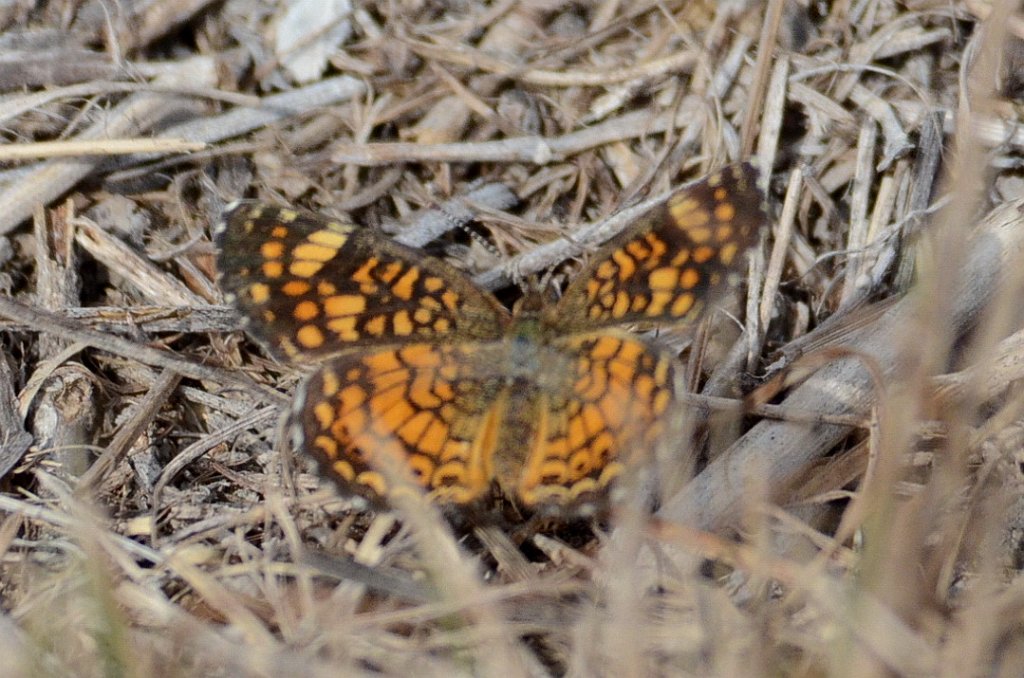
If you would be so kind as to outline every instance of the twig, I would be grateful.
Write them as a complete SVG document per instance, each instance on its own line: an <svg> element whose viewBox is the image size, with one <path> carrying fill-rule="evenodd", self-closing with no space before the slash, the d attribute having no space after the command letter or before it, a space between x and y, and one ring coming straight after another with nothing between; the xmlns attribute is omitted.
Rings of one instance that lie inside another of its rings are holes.
<svg viewBox="0 0 1024 678"><path fill-rule="evenodd" d="M78 141L37 142L26 144L12 144L0 146L0 161L21 160L31 158L47 158L81 156L123 155L141 153L184 153L204 150L209 146L201 142L195 142L174 138L113 139Z"/></svg>
<svg viewBox="0 0 1024 678"><path fill-rule="evenodd" d="M288 401L287 397L269 388L257 384L241 374L188 361L177 357L170 353L132 342L113 335L100 332L55 314L26 306L6 297L0 296L0 315L27 325L37 331L54 333L59 332L69 340L83 343L128 359L177 371L184 375L197 379L236 385L257 394L267 401L283 404Z"/></svg>

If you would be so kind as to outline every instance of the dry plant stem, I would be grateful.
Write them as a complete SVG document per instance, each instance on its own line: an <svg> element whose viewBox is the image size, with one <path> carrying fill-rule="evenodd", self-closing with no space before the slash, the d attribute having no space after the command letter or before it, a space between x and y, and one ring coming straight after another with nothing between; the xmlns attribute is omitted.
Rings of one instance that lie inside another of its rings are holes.
<svg viewBox="0 0 1024 678"><path fill-rule="evenodd" d="M791 422L765 421L759 423L658 511L659 518L713 531L734 525L742 516L749 483L772 487L782 486L809 462L822 456L849 433L850 428L826 424L810 426ZM949 325L960 332L969 327L997 287L1001 269L1015 263L1024 245L1024 201L1017 200L997 207L985 217L978 233L971 241L963 276L955 295ZM790 393L783 404L801 410L816 409L824 414L864 416L876 399L867 373L858 361L848 358L829 364ZM896 352L899 333L912 322L917 300L907 298L894 305L873 323L848 335L843 343L858 352L872 356L886 373L893 370L900 356Z"/></svg>
<svg viewBox="0 0 1024 678"><path fill-rule="evenodd" d="M781 212L774 234L772 250L770 254L759 309L761 336L756 338L750 352L755 355L761 355L767 329L771 320L771 315L779 288L782 274L795 227L796 215L800 200L803 174L802 168L798 167L791 171Z"/></svg>
<svg viewBox="0 0 1024 678"><path fill-rule="evenodd" d="M234 676L287 675L297 666L303 666L303 678L333 678L339 674L336 666L330 670L306 656L300 657L276 645L260 646L247 646L244 652L240 652L237 635L223 633L223 626L211 625L188 612L176 601L172 601L149 583L140 584L133 580L125 580L117 586L116 593L118 603L133 616L150 620L158 630L174 629L172 633L159 633L143 634L141 640L152 647L165 643L170 647L159 649L167 657L176 656L173 648L177 633L188 639L190 653L203 657L203 665L210 673Z"/></svg>
<svg viewBox="0 0 1024 678"><path fill-rule="evenodd" d="M337 76L294 90L262 98L256 106L239 108L220 115L200 118L161 130L161 136L187 139L193 141L211 143L246 133L296 115L345 102L364 94L366 89L364 82L349 76Z"/></svg>
<svg viewBox="0 0 1024 678"><path fill-rule="evenodd" d="M22 390L18 395L22 417L26 419L30 409L34 406L36 410L36 416L39 416L40 403L37 398L45 383L59 371L69 361L78 353L86 348L87 344L77 342L69 345L61 351L55 353L50 357L39 362L29 376ZM39 445L47 446L48 441L37 438L35 442ZM33 432L38 435L38 431Z"/></svg>
<svg viewBox="0 0 1024 678"><path fill-rule="evenodd" d="M790 60L788 55L782 54L777 59L773 68L767 91L758 139L757 156L765 186L770 184L772 168L775 164L784 116L787 105L787 98L793 98L788 87L790 68Z"/></svg>
<svg viewBox="0 0 1024 678"><path fill-rule="evenodd" d="M915 232L924 218L938 174L944 145L941 112L932 110L931 114L925 115L920 126L919 150L913 172L909 201L907 205L905 218L909 220L906 230L911 233ZM914 256L902 256L895 277L895 285L897 289L907 289L913 276L915 260Z"/></svg>
<svg viewBox="0 0 1024 678"><path fill-rule="evenodd" d="M436 593L418 581L411 579L402 571L390 572L384 568L365 565L350 558L325 555L319 552L303 551L296 560L310 568L315 574L331 576L339 581L354 581L376 590L396 596L410 602L422 603L437 600Z"/></svg>
<svg viewBox="0 0 1024 678"><path fill-rule="evenodd" d="M878 166L878 171L885 171L896 160L910 152L914 147L895 112L889 104L865 87L858 84L851 90L850 99L859 106L881 126L884 141L883 148L883 157Z"/></svg>
<svg viewBox="0 0 1024 678"><path fill-rule="evenodd" d="M32 372L22 393L27 424L37 447L48 451L49 460L61 466L68 475L77 476L87 468L91 460L88 449L94 438L96 421L94 403L95 378L91 372L80 365L66 362L82 347L69 347L66 339L58 335L48 334L39 336L37 349L40 362ZM53 311L79 304L82 282L78 273L80 265L74 243L74 205L69 200L52 212L48 221L42 205L34 212L33 233L36 242L35 261L36 280L35 299L40 306Z"/></svg>
<svg viewBox="0 0 1024 678"><path fill-rule="evenodd" d="M139 255L137 251L99 227L90 220L82 218L77 221L76 242L113 273L123 278L144 297L155 303L170 303L188 307L195 307L204 304L204 300L190 290L177 278L170 275Z"/></svg>
<svg viewBox="0 0 1024 678"><path fill-rule="evenodd" d="M898 455L911 451L911 428L916 418L934 411L927 380L949 363L957 333L948 323L956 297L954 270L963 275L978 274L963 253L963 224L968 223L986 188L985 179L990 163L989 154L965 132L956 134L958 143L947 176L952 202L933 219L918 289L927 303L919 304L919 313L907 327L924 329L926 336L913 340L903 336L905 365L889 396L881 448L891 453L879 456L880 482L864 489L875 504L872 519L864 523L868 538L862 569L873 587L890 593L890 606L905 617L916 613L922 599L932 599L952 556L965 545L957 519L946 520L939 516L969 481L970 419L975 407L959 414L947 413L948 437L928 483L896 513L893 509L894 498L888 488L899 476ZM1004 1L993 4L995 10L986 25L972 36L973 57L962 62L961 82L970 84L960 90L958 127L967 128L974 110L990 110L999 87L998 65L1005 48L1005 23L1016 2ZM998 319L999 304L1006 305L1005 295L986 307L986 324L972 335L973 350L985 355L1008 329ZM1008 286L1015 278L1019 284L1020 260L1010 259L1016 267L1005 266L1008 272L1000 281L1001 292L1019 296L1020 289ZM941 558L926 557L935 533L939 536ZM890 560L919 563L917 571L889 567ZM1015 311L1020 303L1011 303Z"/></svg>
<svg viewBox="0 0 1024 678"><path fill-rule="evenodd" d="M903 25L907 23L906 18L897 18L881 26L862 41L850 46L848 57L842 66L849 70L845 76L841 78L835 87L835 95L837 100L842 100L848 97L853 89L858 86L862 76L861 69L870 65L879 53L893 45L896 37L903 29Z"/></svg>
<svg viewBox="0 0 1024 678"><path fill-rule="evenodd" d="M340 676L367 676L355 663L339 665L337 658L314 657L307 647L293 647L278 641L278 634L271 643L254 642L228 630L232 628L229 622L211 621L186 611L180 601L168 598L157 588L148 583L140 585L132 581L119 582L116 591L117 604L133 618L142 618L151 622L155 628L146 632L139 631L133 639L136 646L144 646L162 660L160 665L177 666L182 662L180 648L187 644L189 656L197 656L200 667L190 675L259 676L293 676L301 666L301 678L336 678ZM140 670L133 675L148 675Z"/></svg>
<svg viewBox="0 0 1024 678"><path fill-rule="evenodd" d="M983 20L988 18L992 11L994 3L990 0L965 0L964 4L967 9L978 18ZM1007 30L1020 39L1024 41L1024 21L1019 15L1011 15L1008 19Z"/></svg>
<svg viewBox="0 0 1024 678"><path fill-rule="evenodd" d="M70 200L52 212L52 218L48 221L41 205L35 212L33 222L33 235L37 242L35 255L36 279L35 301L48 310L58 311L67 306L79 306L82 282L78 273L79 261L76 250L73 246L75 233L74 224L74 206ZM67 346L67 342L57 336L44 336L40 342L40 357L46 359Z"/></svg>
<svg viewBox="0 0 1024 678"><path fill-rule="evenodd" d="M561 161L576 154L615 142L636 138L642 135L662 133L672 128L689 126L703 105L703 98L690 96L685 99L676 113L663 113L653 117L646 110L628 113L581 130L555 137L527 136L484 142L426 144L397 142L393 143L337 144L330 157L333 162L369 166L386 165L403 162L520 162L543 164Z"/></svg>
<svg viewBox="0 0 1024 678"><path fill-rule="evenodd" d="M46 47L30 52L24 52L4 50L0 72L0 91L8 93L49 86L56 87L69 83L88 81L100 81L123 76L125 72L122 65L111 63L110 58L93 51L73 48ZM33 96L17 98L23 100Z"/></svg>
<svg viewBox="0 0 1024 678"><path fill-rule="evenodd" d="M165 402L171 395L180 382L181 375L173 370L165 369L143 398L136 405L129 420L122 425L106 449L79 480L75 492L80 497L89 494L112 467L121 461L146 427L150 425Z"/></svg>
<svg viewBox="0 0 1024 678"><path fill-rule="evenodd" d="M986 148L1004 148L1010 151L1024 148L1024 129L1017 119L1007 119L981 113L972 113L964 130L957 130L957 118L953 111L944 108L932 106L916 101L903 101L897 107L902 118L908 121L908 125L917 125L922 116L937 114L941 116L942 128L945 133L950 134L958 131L970 133L972 139Z"/></svg>
<svg viewBox="0 0 1024 678"><path fill-rule="evenodd" d="M396 499L396 504L405 524L412 532L424 565L436 590L443 599L450 600L461 608L460 615L466 623L488 637L490 641L481 644L475 658L478 663L475 671L485 675L525 675L520 657L523 651L516 636L508 626L502 623L501 606L480 604L485 596L474 562L460 548L450 529L435 506L424 505L421 497L403 497Z"/></svg>
<svg viewBox="0 0 1024 678"><path fill-rule="evenodd" d="M771 0L767 6L758 43L758 49L755 65L755 73L741 127L740 152L743 157L749 155L753 149L756 129L755 123L761 116L762 104L765 100L764 93L768 84L773 55L776 46L785 2L781 0Z"/></svg>
<svg viewBox="0 0 1024 678"><path fill-rule="evenodd" d="M18 409L18 402L12 386L18 381L11 367L6 351L0 350L0 480L17 464L33 442L33 436L26 431Z"/></svg>
<svg viewBox="0 0 1024 678"><path fill-rule="evenodd" d="M414 143L338 144L330 157L334 162L368 166L383 165L411 161L434 162L513 162L517 161L538 164L556 162L590 149L648 134L660 133L679 127L690 129L705 105L704 97L689 96L684 99L676 111L663 113L653 118L645 111L626 114L582 130L554 138L534 136L527 136L490 142L422 144ZM733 46L724 67L717 73L708 97L721 97L731 84L749 46L749 39L739 35Z"/></svg>
<svg viewBox="0 0 1024 678"><path fill-rule="evenodd" d="M322 106L331 105L351 99L365 91L364 83L347 76L341 76L297 90L264 98L257 107L236 109L221 115L180 124L161 131L161 137L199 143L211 143L242 134L290 116ZM0 201L9 206L0 217L0 234L7 233L28 217L36 204L47 204L101 166L106 171L151 159L160 153L140 152L104 165L100 156L50 161L27 173L9 187L0 191ZM79 143L136 135L149 129L174 108L174 103L179 97L146 92L134 95L111 111L104 119L76 138ZM179 65L179 70L156 79L155 89L159 91L174 91L178 86L212 87L214 83L212 68L205 61L195 60Z"/></svg>
<svg viewBox="0 0 1024 678"><path fill-rule="evenodd" d="M868 451L866 457L859 491L854 493L835 532L833 546L820 554L819 558L823 563L830 554L852 537L857 530L861 529L865 522L877 508L879 493L866 491L885 488L878 488L879 482L878 478L880 434L879 408L874 408L869 434L866 439Z"/></svg>
<svg viewBox="0 0 1024 678"><path fill-rule="evenodd" d="M243 329L236 313L232 307L208 305L189 307L154 305L141 305L129 307L113 307L105 306L60 308L60 315L66 319L99 331L124 331L131 327L146 332L173 332L188 333L225 332ZM19 332L32 328L26 324L0 317L0 331Z"/></svg>
<svg viewBox="0 0 1024 678"><path fill-rule="evenodd" d="M841 310L855 296L856 287L865 257L862 251L867 243L868 235L868 203L875 176L872 162L876 152L877 126L873 120L865 119L862 123L858 141L856 166L852 194L850 200L851 205L850 222L846 245L849 255L840 305Z"/></svg>
<svg viewBox="0 0 1024 678"><path fill-rule="evenodd" d="M440 100L424 113L416 124L409 132L409 138L418 143L436 143L449 141L462 137L472 112L465 100L455 95L449 95ZM509 5L509 11L499 18L493 25L489 25L479 43L478 49L492 53L516 52L522 35L529 33L539 14L539 10L526 3ZM489 75L478 75L469 79L467 89L479 97L494 97L501 81ZM557 2L544 11L558 11Z"/></svg>
<svg viewBox="0 0 1024 678"><path fill-rule="evenodd" d="M190 563L186 557L178 557L177 553L172 552L163 564L170 571L177 575L203 599L204 603L209 605L223 616L234 632L240 634L248 644L258 647L272 648L277 645L277 641L257 616L243 604L243 599L224 585L214 576Z"/></svg>
<svg viewBox="0 0 1024 678"><path fill-rule="evenodd" d="M66 530L71 534L79 522L64 510L57 510L25 501L0 492L0 511L21 516L27 521L38 522L50 526ZM125 554L140 561L156 564L162 561L163 557L159 552L128 537L109 532L105 536L111 547L115 546ZM44 473L36 471L36 478L50 477ZM51 487L58 482L51 479L45 487Z"/></svg>
<svg viewBox="0 0 1024 678"><path fill-rule="evenodd" d="M169 548L170 544L180 545L213 538L238 528L269 522L274 518L265 502L260 502L249 508L237 511L219 512L210 517L185 524L162 541L160 545L161 549ZM294 511L320 510L325 504L338 504L338 497L328 488L316 493L283 499L287 509ZM264 408L269 416L275 415L276 411ZM240 431L236 429L230 435L236 436ZM258 421L255 426L266 424L262 421Z"/></svg>
<svg viewBox="0 0 1024 678"><path fill-rule="evenodd" d="M1001 393L1014 382L1024 379L1024 329L1001 341L995 351L982 362L959 372L935 377L933 383L940 401L949 406L968 396L984 401L994 397Z"/></svg>
<svg viewBox="0 0 1024 678"><path fill-rule="evenodd" d="M29 664L28 657L38 656L38 647L33 639L6 613L0 614L0 654L5 657L10 658L5 668L18 676L29 675Z"/></svg>
<svg viewBox="0 0 1024 678"><path fill-rule="evenodd" d="M438 208L426 210L412 217L410 226L401 230L394 238L397 242L413 247L422 247L449 231L477 218L478 210L473 209L473 205L481 205L494 210L506 210L518 201L515 195L505 184L491 183L475 189L462 197L450 199Z"/></svg>
<svg viewBox="0 0 1024 678"><path fill-rule="evenodd" d="M0 296L0 315L19 322L37 331L55 333L60 333L71 340L83 343L131 360L135 360L151 365L175 370L185 376L217 383L236 385L259 395L267 401L283 404L289 401L287 397L267 387L260 386L241 374L196 363L175 357L171 353L135 343L113 335L94 330L55 314L26 306L6 297Z"/></svg>
<svg viewBox="0 0 1024 678"><path fill-rule="evenodd" d="M103 158L96 157L47 161L29 172L19 180L0 190L0 204L5 206L0 218L0 235L8 233L32 215L37 204L48 204L93 172ZM176 96L148 94L134 94L117 106L76 138L80 141L136 136L146 131L179 107ZM176 72L157 78L157 85L174 86L181 84L213 86L215 79L213 65L208 59L196 58L180 64Z"/></svg>
<svg viewBox="0 0 1024 678"><path fill-rule="evenodd" d="M244 134L296 115L347 101L364 93L366 88L363 82L349 76L339 76L287 92L262 98L255 106L240 107L217 116L201 117L161 130L160 137L178 138L196 142L213 143ZM155 158L155 154L141 154L127 158L117 158L105 170L118 169Z"/></svg>
<svg viewBox="0 0 1024 678"><path fill-rule="evenodd" d="M855 492L834 488L844 488L863 476L868 463L868 441L863 440L844 452L828 458L817 464L808 467L808 472L795 478L790 486L778 489L773 494L787 502L787 506L799 506L803 504L818 504L829 501L852 499ZM827 542L820 544L822 555L831 560L843 554L842 547L834 540L812 530L808 530L805 523L801 523L809 536L818 535L818 539ZM782 509L775 509L772 516L796 522L796 518ZM855 557L843 557L851 568L855 565Z"/></svg>
<svg viewBox="0 0 1024 678"><path fill-rule="evenodd" d="M472 531L498 563L498 568L510 582L528 582L537 580L537 573L533 563L529 562L512 539L502 527L490 525L475 527Z"/></svg>
<svg viewBox="0 0 1024 678"><path fill-rule="evenodd" d="M119 93L162 93L199 98L207 98L243 106L259 106L259 98L249 95L206 88L183 86L172 88L159 86L155 84L128 82L114 82L101 80L57 88L52 87L43 91L13 97L0 102L0 124L6 123L34 109L41 108L55 101ZM148 73L146 68L139 69L140 64L135 64L132 68L141 75L148 77L157 76L159 72ZM0 87L0 91L8 91L13 88Z"/></svg>
<svg viewBox="0 0 1024 678"><path fill-rule="evenodd" d="M816 424L830 423L850 427L864 427L866 423L864 418L858 416L846 415L824 414L816 410L796 410L785 405L757 404L751 407L750 403L736 399L692 393L683 393L678 396L680 403L688 407L701 408L730 414L737 417L746 415L797 422Z"/></svg>
<svg viewBox="0 0 1024 678"><path fill-rule="evenodd" d="M143 153L184 153L205 150L208 144L172 138L162 139L112 139L62 142L37 142L26 144L13 144L0 146L0 162L16 160L97 155L121 155Z"/></svg>
<svg viewBox="0 0 1024 678"><path fill-rule="evenodd" d="M427 57L495 73L504 78L510 78L519 82L538 86L567 87L603 86L636 80L653 78L669 72L688 70L697 62L697 55L690 52L682 52L641 64L610 71L588 72L536 69L502 61L480 51L469 51L459 44L446 48L423 42L408 40L407 44L415 51Z"/></svg>
<svg viewBox="0 0 1024 678"><path fill-rule="evenodd" d="M554 575L526 582L519 582L503 585L494 585L482 588L474 599L474 605L495 607L499 604L518 598L534 598L542 596L551 596L542 600L551 609L543 611L551 615L557 623L565 623L571 620L574 610L556 597L567 596L596 595L593 585L567 576ZM424 622L450 616L460 611L461 607L448 599L407 608L364 615L354 623L359 628L380 628L399 623ZM508 621L515 621L510 613ZM497 673L502 676L507 674Z"/></svg>
<svg viewBox="0 0 1024 678"><path fill-rule="evenodd" d="M883 247L890 239L890 235L898 232L895 227L891 229L885 225L893 223L893 218L896 208L896 200L901 188L905 189L910 186L910 163L904 160L899 160L895 171L881 177L868 224L868 239L861 268L863 273L858 283L857 293L866 297L871 291L881 289L895 261L902 251L894 247ZM900 224L905 223L901 217Z"/></svg>

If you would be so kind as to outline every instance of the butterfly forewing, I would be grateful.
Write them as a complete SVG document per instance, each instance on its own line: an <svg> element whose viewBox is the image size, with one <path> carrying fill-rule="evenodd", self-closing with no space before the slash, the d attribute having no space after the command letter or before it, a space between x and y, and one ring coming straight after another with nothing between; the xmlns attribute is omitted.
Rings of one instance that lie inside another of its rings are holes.
<svg viewBox="0 0 1024 678"><path fill-rule="evenodd" d="M626 323L675 321L686 322L697 318L705 307L737 279L746 251L756 243L767 220L763 196L757 185L758 171L747 162L727 167L699 182L682 189L606 244L570 285L556 309L554 316L570 332Z"/></svg>
<svg viewBox="0 0 1024 678"><path fill-rule="evenodd" d="M446 337L473 338L502 336L509 314L491 295L477 287L452 266L397 243L369 229L304 212L245 201L230 205L214 235L220 252L221 287L247 321L247 330L279 355L290 358L333 355L355 346L434 340Z"/></svg>

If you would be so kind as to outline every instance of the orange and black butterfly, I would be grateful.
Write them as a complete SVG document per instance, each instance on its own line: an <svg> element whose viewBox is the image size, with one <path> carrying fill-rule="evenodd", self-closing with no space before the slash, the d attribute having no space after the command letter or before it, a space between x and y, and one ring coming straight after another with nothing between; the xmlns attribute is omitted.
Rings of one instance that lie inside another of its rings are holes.
<svg viewBox="0 0 1024 678"><path fill-rule="evenodd" d="M401 492L421 493L447 509L488 512L498 497L527 513L566 519L590 515L604 505L608 488L638 450L651 448L661 432L665 413L673 401L674 358L617 327L627 323L691 322L738 277L745 252L755 244L767 219L754 167L737 163L679 191L606 244L576 276L558 302L513 313L451 265L364 228L299 211L250 202L232 204L215 234L220 253L221 286L246 319L248 332L285 360L322 363L300 388L294 402L290 426L295 447L312 455L343 491L382 506Z"/></svg>

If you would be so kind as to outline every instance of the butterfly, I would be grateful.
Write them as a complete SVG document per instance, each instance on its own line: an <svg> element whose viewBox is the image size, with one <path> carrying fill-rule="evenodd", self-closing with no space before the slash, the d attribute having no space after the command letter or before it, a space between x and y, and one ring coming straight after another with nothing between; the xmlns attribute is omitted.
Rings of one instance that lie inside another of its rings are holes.
<svg viewBox="0 0 1024 678"><path fill-rule="evenodd" d="M674 397L675 357L620 329L629 323L693 323L714 299L738 280L745 254L758 240L767 218L756 169L746 162L725 168L676 192L602 246L553 304L528 297L512 311L450 264L398 243L373 230L299 210L244 200L230 205L215 230L221 287L243 317L247 331L281 359L319 365L297 390L288 426L293 446L317 459L322 474L334 481L343 492L379 508L404 493L424 496L448 511L479 516L509 504L520 514L570 519L595 515L607 506L609 489L631 463L658 442Z"/></svg>

